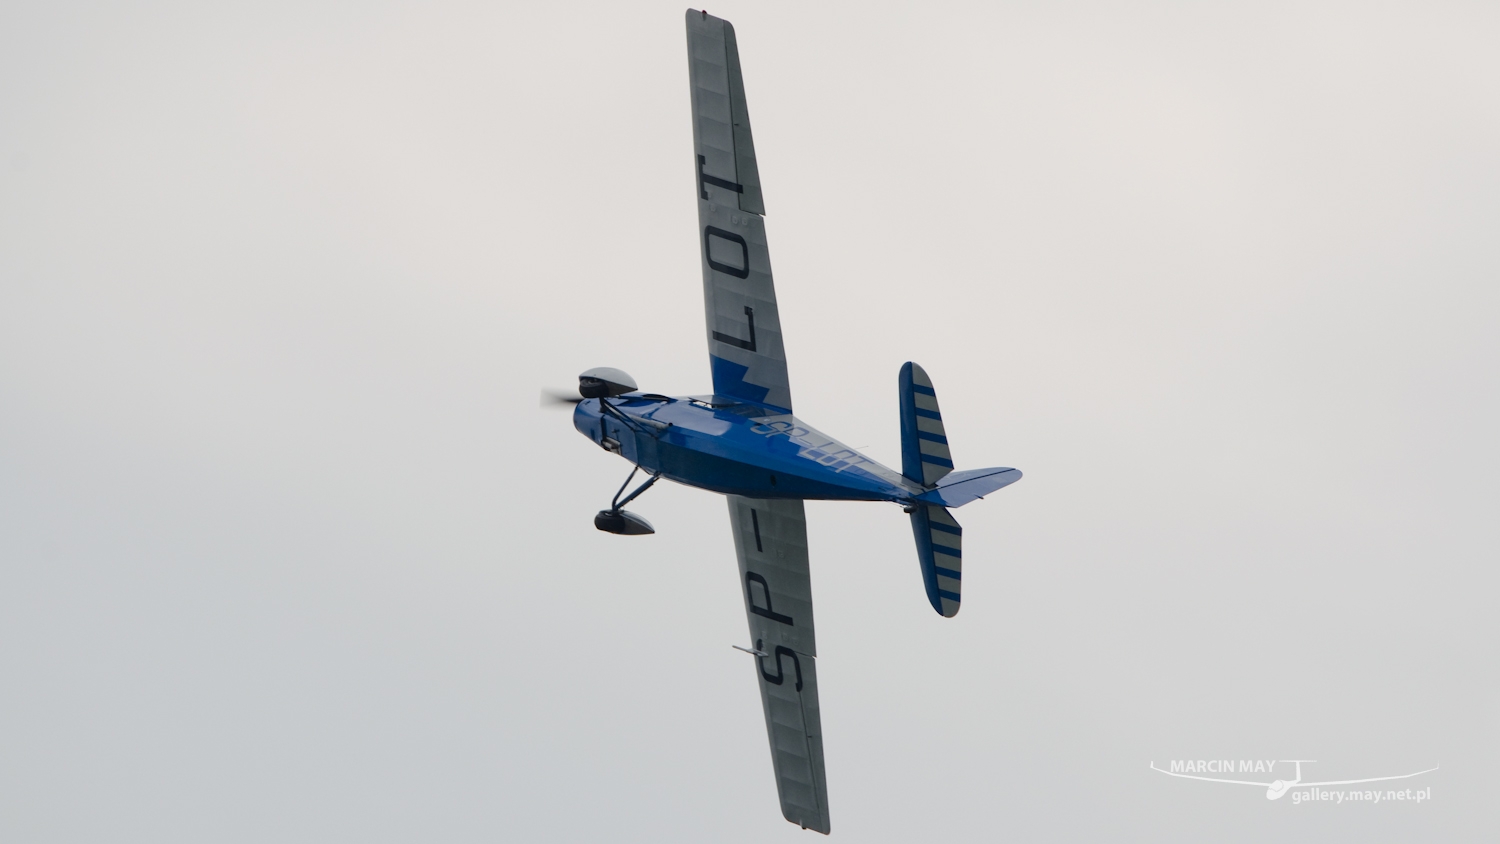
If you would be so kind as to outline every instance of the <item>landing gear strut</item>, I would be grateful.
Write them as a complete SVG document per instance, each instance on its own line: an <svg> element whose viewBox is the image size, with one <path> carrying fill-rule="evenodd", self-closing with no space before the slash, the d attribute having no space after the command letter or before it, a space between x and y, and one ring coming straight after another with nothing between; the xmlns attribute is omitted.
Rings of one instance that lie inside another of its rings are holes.
<svg viewBox="0 0 1500 844"><path fill-rule="evenodd" d="M654 529L646 519L621 508L651 487L660 476L660 473L654 474L639 487L623 499L619 498L640 468L635 467L612 499L611 508L597 513L594 519L595 527L599 530L621 535L637 535L654 534Z"/></svg>

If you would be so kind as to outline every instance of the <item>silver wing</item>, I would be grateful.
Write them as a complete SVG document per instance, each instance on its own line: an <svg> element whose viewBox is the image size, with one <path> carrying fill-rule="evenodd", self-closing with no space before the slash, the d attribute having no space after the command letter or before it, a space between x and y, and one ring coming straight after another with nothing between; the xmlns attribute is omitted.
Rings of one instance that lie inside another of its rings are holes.
<svg viewBox="0 0 1500 844"><path fill-rule="evenodd" d="M707 334L715 394L760 402L792 411L787 369L763 219L764 208L733 27L727 22L690 8L686 17L693 116L695 182L698 204ZM814 634L804 506L801 501L751 499L727 495L756 666L780 801L786 820L826 834L829 823L817 689Z"/></svg>
<svg viewBox="0 0 1500 844"><path fill-rule="evenodd" d="M728 501L751 637L756 656L756 666L779 795L785 819L825 834L829 832L829 815L817 691L814 632L804 506L801 500L763 500L730 495Z"/></svg>
<svg viewBox="0 0 1500 844"><path fill-rule="evenodd" d="M727 22L691 8L686 15L693 117L695 184L698 203L708 342L715 393L792 410L783 343L763 218L764 208L733 27Z"/></svg>

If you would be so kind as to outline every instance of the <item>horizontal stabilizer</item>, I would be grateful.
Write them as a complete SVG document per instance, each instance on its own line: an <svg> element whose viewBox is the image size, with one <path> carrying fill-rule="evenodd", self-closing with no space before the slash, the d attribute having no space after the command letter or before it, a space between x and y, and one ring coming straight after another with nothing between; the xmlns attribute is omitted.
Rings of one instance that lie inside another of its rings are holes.
<svg viewBox="0 0 1500 844"><path fill-rule="evenodd" d="M1021 479L1022 473L1015 468L998 467L954 472L942 478L935 488L916 497L916 501L948 508L957 508L989 494Z"/></svg>

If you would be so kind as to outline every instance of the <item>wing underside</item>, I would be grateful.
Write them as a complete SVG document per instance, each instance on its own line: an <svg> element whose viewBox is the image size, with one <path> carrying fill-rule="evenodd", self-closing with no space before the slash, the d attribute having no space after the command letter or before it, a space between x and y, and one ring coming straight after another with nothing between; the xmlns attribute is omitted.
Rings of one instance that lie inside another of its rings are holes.
<svg viewBox="0 0 1500 844"><path fill-rule="evenodd" d="M686 17L692 105L695 177L708 345L715 394L792 410L784 349L763 218L765 212L734 31L728 22L690 8ZM730 515L774 771L783 814L788 821L827 834L829 822L817 689L816 658L804 507L800 500L764 500L728 495Z"/></svg>
<svg viewBox="0 0 1500 844"><path fill-rule="evenodd" d="M687 11L687 28L693 121L695 182L699 213L699 233L706 308L706 328L715 393L792 410L784 350L763 217L764 208L734 30L728 22L695 10Z"/></svg>
<svg viewBox="0 0 1500 844"><path fill-rule="evenodd" d="M763 500L730 495L728 501L752 645L759 653L754 657L777 786L784 817L789 821L826 834L830 830L817 688L816 655L804 506L801 500Z"/></svg>

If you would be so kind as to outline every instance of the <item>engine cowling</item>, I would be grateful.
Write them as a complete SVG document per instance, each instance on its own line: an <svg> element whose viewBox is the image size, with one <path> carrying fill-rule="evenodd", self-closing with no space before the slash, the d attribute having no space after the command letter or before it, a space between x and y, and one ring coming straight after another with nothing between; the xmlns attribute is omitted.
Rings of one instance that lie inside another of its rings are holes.
<svg viewBox="0 0 1500 844"><path fill-rule="evenodd" d="M612 397L635 391L639 388L633 378L621 370L609 367L597 367L586 371L579 376L579 394L586 399Z"/></svg>

